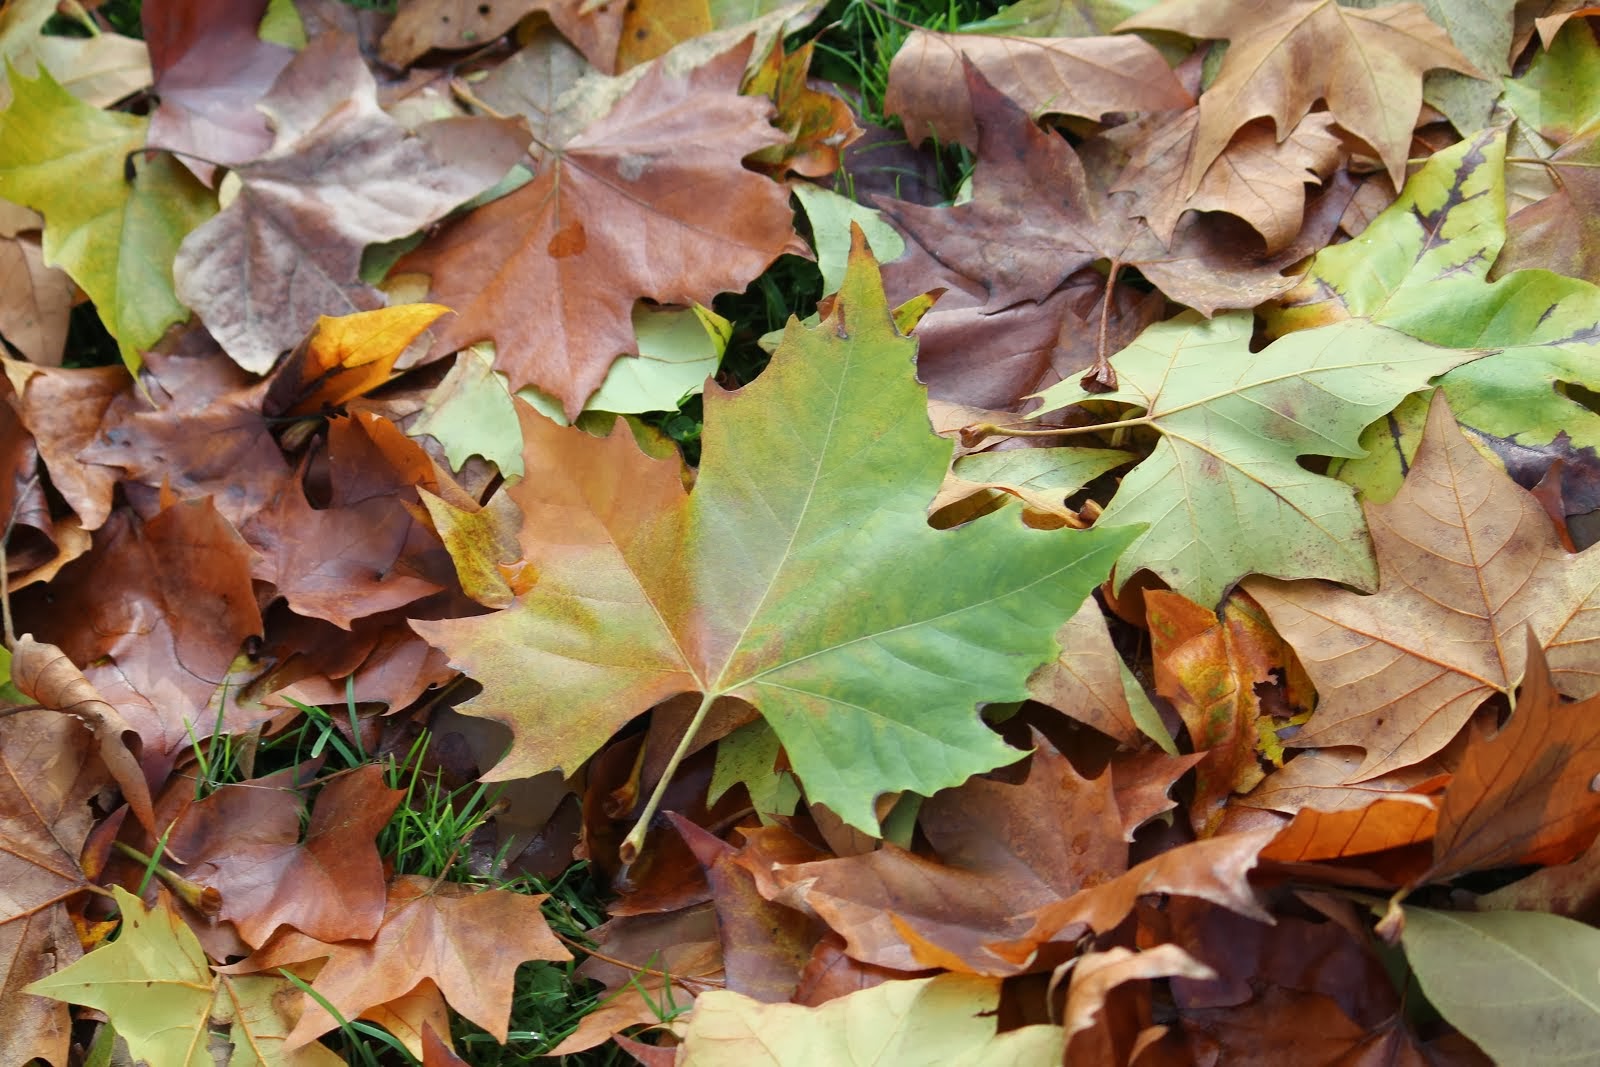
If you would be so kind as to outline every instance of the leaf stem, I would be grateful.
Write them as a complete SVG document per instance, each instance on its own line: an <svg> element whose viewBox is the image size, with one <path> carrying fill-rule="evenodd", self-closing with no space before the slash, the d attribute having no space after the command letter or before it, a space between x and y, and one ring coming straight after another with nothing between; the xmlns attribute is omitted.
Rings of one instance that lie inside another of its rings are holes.
<svg viewBox="0 0 1600 1067"><path fill-rule="evenodd" d="M1071 436L1145 425L1150 421L1148 414L1143 416L1111 422L1069 427L1047 427L1035 429L1023 429L1003 427L992 423L978 423L963 427L960 432L965 443L969 438L974 441L989 436L1032 437Z"/></svg>
<svg viewBox="0 0 1600 1067"><path fill-rule="evenodd" d="M697 734L704 722L715 699L716 694L710 692L703 694L701 703L672 754L644 808L627 836L619 847L619 855L623 863L632 865L637 859L645 837L671 779L688 753Z"/></svg>

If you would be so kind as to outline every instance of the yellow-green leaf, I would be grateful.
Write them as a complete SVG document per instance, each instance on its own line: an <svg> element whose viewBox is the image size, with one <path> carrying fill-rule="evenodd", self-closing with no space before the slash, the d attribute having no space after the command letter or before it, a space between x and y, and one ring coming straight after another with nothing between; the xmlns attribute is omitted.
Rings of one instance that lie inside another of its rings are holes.
<svg viewBox="0 0 1600 1067"><path fill-rule="evenodd" d="M139 368L141 351L153 345L170 325L189 315L174 293L171 265L182 238L216 211L215 198L173 159L163 154L142 162L132 155L144 147L148 122L142 117L100 111L74 98L46 70L30 81L13 68L8 70L13 101L0 116L0 196L38 211L45 216L43 247L47 263L61 267L90 295L130 370ZM131 165L135 175L129 180L125 169Z"/></svg>

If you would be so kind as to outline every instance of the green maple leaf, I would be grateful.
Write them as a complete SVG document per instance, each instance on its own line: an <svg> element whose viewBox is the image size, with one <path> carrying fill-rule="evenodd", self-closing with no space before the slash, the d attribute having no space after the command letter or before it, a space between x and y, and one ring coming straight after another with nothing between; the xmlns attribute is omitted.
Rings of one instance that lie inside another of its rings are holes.
<svg viewBox="0 0 1600 1067"><path fill-rule="evenodd" d="M1439 380L1458 422L1479 438L1502 438L1526 449L1546 445L1564 430L1578 448L1600 448L1600 416L1568 396L1561 382L1600 390L1600 288L1586 281L1538 269L1519 270L1490 282L1488 274L1506 238L1505 131L1488 130L1434 155L1407 183L1400 198L1354 240L1318 253L1305 280L1282 299L1282 307L1267 314L1268 325L1279 334L1358 316L1441 346L1501 349L1498 353L1454 369ZM1340 467L1338 475L1381 499L1397 490L1426 420L1427 400L1415 397L1397 412L1392 424L1372 428L1362 443L1373 450L1369 459Z"/></svg>
<svg viewBox="0 0 1600 1067"><path fill-rule="evenodd" d="M859 243L834 310L816 329L793 322L765 374L737 394L707 389L703 462L692 495L682 489L680 462L647 459L623 432L601 440L559 427L522 407L525 477L508 491L524 516L517 547L538 581L503 610L479 617L411 624L485 688L462 711L506 722L515 737L510 753L487 777L502 781L558 767L571 772L632 717L674 694L700 692L702 715L718 697L736 697L757 708L775 730L811 800L823 802L853 826L876 831L872 799L897 789L929 794L1021 757L979 720L978 704L1025 699L1029 674L1058 653L1054 637L1136 530L1039 531L1026 528L1015 508L945 532L927 526L926 509L947 470L953 446L932 433L912 362L914 347L893 325L875 265ZM430 502L449 543L449 508Z"/></svg>
<svg viewBox="0 0 1600 1067"><path fill-rule="evenodd" d="M1228 313L1209 320L1191 311L1150 328L1111 360L1121 387L1112 393L1088 393L1073 379L1045 391L1041 413L1090 399L1134 405L1144 413L1112 425L1152 427L1162 435L1151 456L1126 476L1100 521L1149 525L1117 564L1118 587L1142 567L1151 570L1188 599L1213 606L1234 582L1251 572L1285 578L1321 577L1371 591L1378 578L1365 524L1352 487L1300 467L1301 455L1360 456L1359 435L1364 428L1428 379L1483 353L1440 348L1361 320L1290 335L1256 353L1249 349L1254 320L1249 312Z"/></svg>
<svg viewBox="0 0 1600 1067"><path fill-rule="evenodd" d="M95 109L72 96L43 69L32 81L8 67L13 102L0 116L0 196L44 214L43 250L47 263L62 267L92 299L129 369L138 370L141 350L151 348L171 324L186 319L189 313L174 294L171 265L184 236L216 211L215 198L168 155L160 155L139 164L131 182L124 178L126 160L145 145L148 119Z"/></svg>
<svg viewBox="0 0 1600 1067"><path fill-rule="evenodd" d="M283 977L217 975L210 967L200 943L162 891L156 907L147 910L138 897L115 885L112 890L124 921L117 940L92 951L73 964L28 986L26 992L104 1010L136 1062L184 1067L216 1067L212 1044L224 1035L232 1046L231 1067L332 1067L343 1061L325 1046L314 1044L289 1052L282 1047L293 1021L282 1016L284 1001L292 1002L293 986Z"/></svg>

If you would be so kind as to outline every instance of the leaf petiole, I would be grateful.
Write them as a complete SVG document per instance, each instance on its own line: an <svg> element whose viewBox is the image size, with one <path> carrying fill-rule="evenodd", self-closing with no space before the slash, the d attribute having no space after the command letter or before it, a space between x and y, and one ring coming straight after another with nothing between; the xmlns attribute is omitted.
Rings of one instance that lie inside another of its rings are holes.
<svg viewBox="0 0 1600 1067"><path fill-rule="evenodd" d="M694 739L704 722L715 699L715 693L704 693L700 705L671 756L639 817L619 848L619 855L623 863L631 864L637 859L649 826L657 811L666 789L677 769L690 750Z"/></svg>

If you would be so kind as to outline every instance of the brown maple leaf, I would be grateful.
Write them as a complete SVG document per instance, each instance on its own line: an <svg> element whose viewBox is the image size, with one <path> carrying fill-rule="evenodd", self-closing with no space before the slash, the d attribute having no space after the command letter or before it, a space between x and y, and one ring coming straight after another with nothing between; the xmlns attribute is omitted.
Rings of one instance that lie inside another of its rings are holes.
<svg viewBox="0 0 1600 1067"><path fill-rule="evenodd" d="M614 70L625 5L618 0L598 4L590 0L496 0L491 5L480 0L403 0L380 43L380 56L386 64L403 68L431 49L478 49L511 29L529 14L542 10L567 39L580 49L593 67L608 73Z"/></svg>
<svg viewBox="0 0 1600 1067"><path fill-rule="evenodd" d="M1348 781L1362 781L1417 763L1444 748L1488 695L1510 691L1522 676L1525 662L1524 629L1529 625L1550 655L1558 689L1570 696L1584 698L1600 690L1600 673L1593 667L1600 636L1600 556L1565 552L1538 501L1483 459L1457 428L1443 395L1435 392L1422 442L1401 491L1388 504L1364 506L1380 570L1379 591L1368 597L1322 582L1249 578L1244 585L1298 654L1321 696L1316 712L1292 743L1301 747L1360 746L1367 756Z"/></svg>
<svg viewBox="0 0 1600 1067"><path fill-rule="evenodd" d="M1545 659L1529 631L1525 678L1510 720L1492 739L1470 738L1441 804L1432 867L1417 881L1440 881L1470 871L1529 864L1557 865L1567 863L1590 846L1600 832L1600 799L1594 787L1600 772L1600 698L1564 706L1553 685Z"/></svg>
<svg viewBox="0 0 1600 1067"><path fill-rule="evenodd" d="M253 973L324 957L328 959L310 988L347 1019L358 1017L369 1008L393 1001L425 979L432 980L455 1010L504 1042L512 1003L514 970L524 961L536 959L562 961L572 957L550 931L539 906L545 897L498 890L478 890L464 885L404 875L391 884L382 924L371 939L326 943L293 930L282 930L243 962L221 969L226 973ZM338 1025L321 1003L308 998L299 1022L287 1037L286 1048L298 1048Z"/></svg>
<svg viewBox="0 0 1600 1067"><path fill-rule="evenodd" d="M738 94L749 45L722 54L682 77L670 76L661 65L651 66L603 116L554 150L533 181L466 216L400 262L397 270L429 273L433 298L459 312L439 328L433 352L441 355L482 339L496 342L495 367L509 376L513 390L533 384L559 400L574 419L618 355L637 352L631 316L640 297L671 304L709 304L720 291L742 290L783 252L803 254L784 187L741 166L744 155L785 140L767 121L771 102Z"/></svg>
<svg viewBox="0 0 1600 1067"><path fill-rule="evenodd" d="M7 358L2 362L16 394L11 402L24 427L32 434L52 484L77 514L85 531L97 529L110 514L117 475L116 468L84 460L79 454L101 433L102 417L114 399L130 385L127 373L121 366L73 369L42 367Z"/></svg>
<svg viewBox="0 0 1600 1067"><path fill-rule="evenodd" d="M1280 251L1299 234L1304 216L1307 183L1318 183L1338 164L1343 154L1340 142L1331 131L1333 116L1325 112L1307 115L1282 142L1276 139L1270 125L1263 120L1245 125L1206 170L1193 193L1186 192L1183 181L1198 131L1199 110L1193 108L1162 124L1132 123L1113 129L1107 135L1129 145L1129 161L1111 191L1137 193L1143 216L1159 239L1169 242L1185 211L1222 211L1242 218L1262 236L1268 252Z"/></svg>
<svg viewBox="0 0 1600 1067"><path fill-rule="evenodd" d="M1072 115L1096 121L1113 112L1169 111L1191 107L1194 101L1157 49L1133 35L1053 38L941 33L918 29L906 38L891 62L883 106L885 114L900 117L911 144L919 144L931 136L976 147L979 134L965 82L963 58L970 62L992 85L1036 119L1048 115Z"/></svg>
<svg viewBox="0 0 1600 1067"><path fill-rule="evenodd" d="M378 107L375 81L350 37L334 32L317 37L291 61L260 105L275 128L273 148L237 171L241 189L227 207L184 239L173 264L176 291L233 359L251 372L266 372L282 351L296 344L320 317L382 307L385 298L360 278L361 255L367 245L410 235L501 179L525 144L508 124L486 119L474 149L443 163L424 138L412 134Z"/></svg>
<svg viewBox="0 0 1600 1067"><path fill-rule="evenodd" d="M951 277L922 279L923 286L942 284L986 294L985 312L994 312L1021 301L1043 301L1077 271L1101 259L1136 268L1167 295L1208 315L1221 308L1253 307L1294 284L1280 272L1305 254L1297 246L1270 258L1253 259L1226 216L1191 216L1180 222L1170 242L1164 242L1138 217L1144 211L1130 194L1108 192L1113 168L1098 161L1110 146L1098 141L1093 174L1065 139L1041 129L969 64L968 87L980 135L972 201L949 208L934 208L876 198L881 209Z"/></svg>
<svg viewBox="0 0 1600 1067"><path fill-rule="evenodd" d="M1397 189L1403 184L1411 137L1422 103L1422 73L1442 67L1476 77L1482 76L1453 45L1447 32L1429 18L1419 3L1400 3L1368 10L1342 6L1332 0L1224 0L1200 6L1185 0L1170 0L1121 23L1116 29L1168 30L1203 39L1227 39L1231 42L1216 79L1200 97L1199 126L1185 179L1185 194L1192 193L1239 128L1258 116L1272 117L1279 142L1287 137L1321 98L1341 126L1373 147Z"/></svg>
<svg viewBox="0 0 1600 1067"><path fill-rule="evenodd" d="M71 662L85 664L84 678L141 738L140 762L148 776L159 781L171 767L179 749L218 732L240 732L271 715L270 710L240 705L231 672L244 640L263 631L249 572L252 551L206 498L171 504L146 523L125 510L117 511L99 533L94 549L47 585L24 591L15 604L20 627L59 647Z"/></svg>
<svg viewBox="0 0 1600 1067"><path fill-rule="evenodd" d="M302 801L293 770L225 786L188 807L170 833L168 848L185 861L180 873L217 890L222 898L219 918L232 922L246 944L260 946L283 924L326 941L371 938L384 918L384 865L374 842L404 793L384 786L384 768L369 764L334 779L321 788L301 842Z"/></svg>

